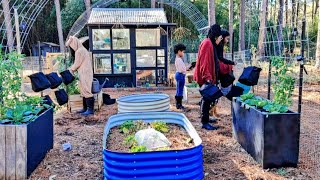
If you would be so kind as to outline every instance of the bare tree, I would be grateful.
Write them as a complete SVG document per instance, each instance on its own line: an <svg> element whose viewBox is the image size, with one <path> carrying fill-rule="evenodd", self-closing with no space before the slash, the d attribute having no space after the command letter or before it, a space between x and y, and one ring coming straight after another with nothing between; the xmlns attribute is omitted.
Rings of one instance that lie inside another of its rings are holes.
<svg viewBox="0 0 320 180"><path fill-rule="evenodd" d="M281 55L282 49L283 33L282 35L283 25L283 11L284 5L283 7L284 1L285 0L279 0L279 3L278 18L277 35L278 37L278 51L277 55Z"/></svg>
<svg viewBox="0 0 320 180"><path fill-rule="evenodd" d="M296 26L295 25L295 6L296 8L295 0L292 0L292 20L291 18L292 22L292 27Z"/></svg>
<svg viewBox="0 0 320 180"><path fill-rule="evenodd" d="M91 0L84 0L85 5L86 9L86 11L90 10L91 8Z"/></svg>
<svg viewBox="0 0 320 180"><path fill-rule="evenodd" d="M7 48L8 46L10 53L13 49L14 43L13 32L13 28L11 22L11 17L10 12L9 1L7 0L2 0L3 11L4 15L4 19L6 28L7 42Z"/></svg>
<svg viewBox="0 0 320 180"><path fill-rule="evenodd" d="M54 0L55 4L56 13L57 23L57 27L59 39L60 49L61 52L64 52L64 41L62 27L61 16L60 5L60 1L58 0Z"/></svg>
<svg viewBox="0 0 320 180"><path fill-rule="evenodd" d="M87 19L89 19L91 12L91 0L84 0L85 7L86 9L86 13Z"/></svg>
<svg viewBox="0 0 320 180"><path fill-rule="evenodd" d="M259 32L258 47L258 55L261 57L265 56L265 48L263 42L265 41L266 33L266 22L267 14L268 0L263 0L262 3L262 5L260 11L260 28Z"/></svg>
<svg viewBox="0 0 320 180"><path fill-rule="evenodd" d="M285 17L286 15L285 19L286 21L285 22L286 26L289 26L288 15L288 0L285 0L285 15L286 13Z"/></svg>
<svg viewBox="0 0 320 180"><path fill-rule="evenodd" d="M296 27L298 27L298 22L300 7L300 2L299 1L301 0L297 0L297 4L296 8L297 6L296 11Z"/></svg>
<svg viewBox="0 0 320 180"><path fill-rule="evenodd" d="M230 49L231 53L234 47L233 46L233 27L234 13L233 8L234 10L234 2L233 0L229 0L229 26L230 40L229 45L230 43Z"/></svg>
<svg viewBox="0 0 320 180"><path fill-rule="evenodd" d="M241 51L245 50L245 0L241 0L240 3L240 18L239 35L239 51Z"/></svg>
<svg viewBox="0 0 320 180"><path fill-rule="evenodd" d="M318 27L317 40L316 55L316 68L320 68L320 22L318 22ZM318 13L318 17L320 20L320 10Z"/></svg>
<svg viewBox="0 0 320 180"><path fill-rule="evenodd" d="M208 0L208 16L209 26L210 26L216 23L215 12L215 0Z"/></svg>
<svg viewBox="0 0 320 180"><path fill-rule="evenodd" d="M151 0L151 8L155 8L156 6L156 0Z"/></svg>

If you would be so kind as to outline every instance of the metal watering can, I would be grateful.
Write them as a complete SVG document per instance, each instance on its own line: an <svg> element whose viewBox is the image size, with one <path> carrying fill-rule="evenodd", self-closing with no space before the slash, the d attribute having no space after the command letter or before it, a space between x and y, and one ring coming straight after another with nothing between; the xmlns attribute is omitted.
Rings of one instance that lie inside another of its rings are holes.
<svg viewBox="0 0 320 180"><path fill-rule="evenodd" d="M109 80L107 77L104 82L100 85L98 79L94 78L93 77L92 89L92 93L95 94L99 93L107 81L109 81Z"/></svg>

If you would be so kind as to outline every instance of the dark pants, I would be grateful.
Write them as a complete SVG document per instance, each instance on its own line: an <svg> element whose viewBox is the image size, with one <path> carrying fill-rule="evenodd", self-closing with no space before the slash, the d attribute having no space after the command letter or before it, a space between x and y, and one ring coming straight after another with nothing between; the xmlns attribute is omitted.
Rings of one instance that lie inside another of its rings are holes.
<svg viewBox="0 0 320 180"><path fill-rule="evenodd" d="M183 91L185 83L185 74L177 72L175 75L176 83L176 96L183 96Z"/></svg>
<svg viewBox="0 0 320 180"><path fill-rule="evenodd" d="M212 102L210 101L211 102L205 101L203 98L201 101L201 108L200 106L201 112L201 120L202 124L206 124L209 123L209 119L210 113L209 113Z"/></svg>

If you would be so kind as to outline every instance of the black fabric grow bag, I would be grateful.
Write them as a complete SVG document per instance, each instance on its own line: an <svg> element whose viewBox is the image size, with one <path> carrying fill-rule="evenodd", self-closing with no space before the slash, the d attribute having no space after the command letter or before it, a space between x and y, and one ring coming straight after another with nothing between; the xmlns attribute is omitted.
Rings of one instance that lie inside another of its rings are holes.
<svg viewBox="0 0 320 180"><path fill-rule="evenodd" d="M223 95L220 89L216 86L212 84L206 84L202 85L202 86L199 91L205 101L211 102L215 102L218 99L223 96Z"/></svg>
<svg viewBox="0 0 320 180"><path fill-rule="evenodd" d="M49 80L47 78L42 72L40 72L27 76L30 78L32 86L32 90L35 92L39 92L44 90L48 88L50 88L51 84Z"/></svg>
<svg viewBox="0 0 320 180"><path fill-rule="evenodd" d="M52 73L46 75L47 79L50 81L51 85L51 87L49 88L54 89L61 85L62 81L62 80L58 75L56 72L52 72Z"/></svg>
<svg viewBox="0 0 320 180"><path fill-rule="evenodd" d="M104 103L104 104L109 105L115 104L116 100L117 99L107 99Z"/></svg>
<svg viewBox="0 0 320 180"><path fill-rule="evenodd" d="M239 97L243 94L244 90L242 87L236 86L232 86L231 90L230 91L226 96L226 98L230 100L231 101L233 97Z"/></svg>
<svg viewBox="0 0 320 180"><path fill-rule="evenodd" d="M47 95L43 97L44 101L44 104L50 105L51 106L55 104L53 102L49 95Z"/></svg>
<svg viewBox="0 0 320 180"><path fill-rule="evenodd" d="M104 93L102 94L103 96L103 103L106 104L107 100L110 100L111 98L109 94Z"/></svg>
<svg viewBox="0 0 320 180"><path fill-rule="evenodd" d="M229 72L229 73L224 75L220 74L220 79L221 87L225 88L231 85L232 85L235 80L235 76L234 76L233 72Z"/></svg>
<svg viewBox="0 0 320 180"><path fill-rule="evenodd" d="M246 67L243 72L238 81L243 84L247 85L248 86L252 86L257 85L259 79L260 73L262 69L254 66L248 66L250 67Z"/></svg>
<svg viewBox="0 0 320 180"><path fill-rule="evenodd" d="M64 89L60 89L57 91L55 91L55 93L57 101L60 106L66 104L68 101L68 96L65 90Z"/></svg>
<svg viewBox="0 0 320 180"><path fill-rule="evenodd" d="M75 78L71 73L69 70L66 70L60 73L60 74L62 78L63 83L66 85L70 84L71 83L75 80Z"/></svg>

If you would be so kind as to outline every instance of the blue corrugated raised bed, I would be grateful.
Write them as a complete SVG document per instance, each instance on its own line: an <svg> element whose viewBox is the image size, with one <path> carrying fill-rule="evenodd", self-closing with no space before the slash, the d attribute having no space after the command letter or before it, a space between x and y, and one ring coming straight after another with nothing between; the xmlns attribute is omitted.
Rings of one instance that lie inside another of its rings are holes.
<svg viewBox="0 0 320 180"><path fill-rule="evenodd" d="M182 180L199 180L203 179L203 169L202 146L202 141L194 128L186 116L180 113L170 112L146 112L142 113L134 113L118 114L110 117L107 123L104 131L103 144L104 180L124 180L128 179L145 180L167 180L171 179ZM162 151L134 153L125 153L113 152L106 149L106 143L110 129L121 124L129 120L142 120L146 122L159 121L163 121L167 123L178 124L185 128L189 135L194 141L195 147L183 150Z"/></svg>
<svg viewBox="0 0 320 180"><path fill-rule="evenodd" d="M170 109L170 96L166 94L154 93L152 94L135 94L121 97L117 99L118 107L118 113L122 113L141 112L157 112L166 111Z"/></svg>

